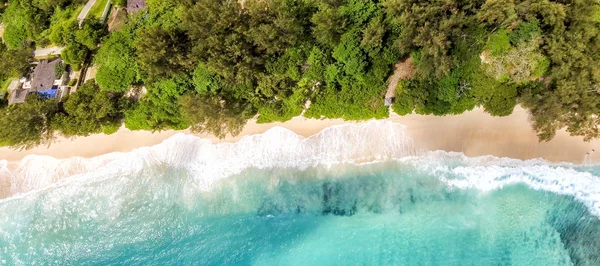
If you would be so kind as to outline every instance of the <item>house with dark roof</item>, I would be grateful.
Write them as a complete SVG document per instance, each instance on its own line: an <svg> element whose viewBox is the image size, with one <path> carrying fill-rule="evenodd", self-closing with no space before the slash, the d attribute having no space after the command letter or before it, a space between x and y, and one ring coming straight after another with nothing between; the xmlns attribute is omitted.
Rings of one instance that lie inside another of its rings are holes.
<svg viewBox="0 0 600 266"><path fill-rule="evenodd" d="M21 82L23 82L21 86L12 90L9 100L9 104L20 103L24 102L27 96L33 93L37 93L37 94L47 98L55 98L59 95L59 91L63 89L65 83L64 74L57 73L57 70L62 67L62 59L53 59L51 60L43 60L38 63L28 79L24 78Z"/></svg>
<svg viewBox="0 0 600 266"><path fill-rule="evenodd" d="M140 11L141 10L146 8L146 1L144 0L127 0L127 11L130 13L136 13Z"/></svg>
<svg viewBox="0 0 600 266"><path fill-rule="evenodd" d="M62 81L61 77L56 77L56 71L57 65L61 63L61 59L55 59L53 60L42 60L35 68L31 77L31 88L28 89L31 91L43 91L55 89L62 85Z"/></svg>

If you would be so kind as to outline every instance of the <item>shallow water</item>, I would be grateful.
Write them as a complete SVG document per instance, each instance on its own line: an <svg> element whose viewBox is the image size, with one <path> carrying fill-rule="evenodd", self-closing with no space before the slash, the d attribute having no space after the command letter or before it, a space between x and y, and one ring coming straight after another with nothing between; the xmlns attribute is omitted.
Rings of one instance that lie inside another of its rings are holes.
<svg viewBox="0 0 600 266"><path fill-rule="evenodd" d="M413 155L408 140L396 141L405 146L399 149L384 145L392 140L374 140L383 143L361 142L351 148L345 143L328 146L330 136L352 140L352 132L368 129L351 127L335 129L314 139L297 138L283 131L267 133L273 148L265 148L266 137L256 136L245 144L218 146L187 137L178 137L161 146L99 159L80 160L69 166L62 160L54 170L23 171L24 167L32 167L52 159L31 157L28 163L15 170L5 164L3 172L13 174L14 189L26 192L0 201L0 264L15 265L390 265L600 265L600 176L600 165L549 164L543 161L524 161L491 157L467 158L458 153L432 152ZM44 176L49 183L36 183L29 179ZM400 127L389 131L403 137ZM263 146L262 150L252 149L252 143ZM379 162L359 163L374 158Z"/></svg>

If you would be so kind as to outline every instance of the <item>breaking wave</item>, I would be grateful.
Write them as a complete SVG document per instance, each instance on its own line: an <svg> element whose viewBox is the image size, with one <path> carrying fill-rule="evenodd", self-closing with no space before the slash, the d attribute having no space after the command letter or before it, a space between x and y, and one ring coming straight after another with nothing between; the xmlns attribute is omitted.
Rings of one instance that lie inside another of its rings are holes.
<svg viewBox="0 0 600 266"><path fill-rule="evenodd" d="M191 135L178 134L153 147L144 147L128 153L114 153L88 159L80 158L60 160L45 156L29 156L13 166L6 161L0 161L0 180L10 183L10 196L44 188L67 178L84 177L121 176L125 174L140 173L149 166L158 165L166 165L177 168L184 168L197 180L197 186L204 190L209 190L216 181L238 173L247 168L267 169L272 168L292 168L305 169L313 166L377 161L403 157L414 153L412 143L403 125L386 122L372 121L361 125L350 124L330 127L313 136L305 138L285 128L275 127L262 134L243 137L239 142L214 144L207 140Z"/></svg>
<svg viewBox="0 0 600 266"><path fill-rule="evenodd" d="M396 160L414 165L421 170L437 176L451 189L477 189L484 193L513 184L524 184L533 189L571 196L585 204L594 215L600 216L600 178L597 166L585 166L569 164L552 164L542 160L523 161L514 159L490 157L468 158L462 154L438 151L434 152L416 152L403 125L385 121L371 121L363 124L350 124L330 127L311 137L305 138L285 128L276 127L262 134L243 137L239 142L214 144L207 140L189 135L179 134L156 146L140 148L128 153L115 153L88 159L76 158L61 160L43 156L29 156L16 164L0 160L0 184L9 184L4 196L25 197L26 193L56 186L64 186L71 182L99 181L108 178L142 175L149 168L160 166L184 170L194 187L200 191L209 191L220 181L249 169L293 168L302 170L312 167Z"/></svg>

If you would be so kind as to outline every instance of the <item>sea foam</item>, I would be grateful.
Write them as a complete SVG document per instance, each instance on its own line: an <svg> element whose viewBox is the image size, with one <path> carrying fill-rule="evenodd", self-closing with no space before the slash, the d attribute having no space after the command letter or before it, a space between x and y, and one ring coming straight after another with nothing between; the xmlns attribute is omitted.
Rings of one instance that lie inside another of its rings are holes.
<svg viewBox="0 0 600 266"><path fill-rule="evenodd" d="M438 151L434 151L418 157L405 157L399 161L415 165L420 171L427 172L437 177L452 189L476 189L484 193L500 189L510 185L519 184L524 184L533 189L551 192L562 195L568 195L585 204L594 215L600 217L600 176L590 172L578 170L576 165L569 163L552 164L541 159L537 159L524 161L510 158L500 158L492 156L485 156L473 158L468 157L461 153ZM598 166L588 165L597 168Z"/></svg>
<svg viewBox="0 0 600 266"><path fill-rule="evenodd" d="M246 136L236 143L224 143L214 144L207 140L192 135L178 134L153 147L140 148L128 153L114 153L88 159L78 158L59 160L45 156L28 156L15 166L0 160L0 180L7 180L10 184L10 196L44 188L63 180L79 178L90 179L111 177L134 173L140 173L147 167L159 165L185 169L196 181L198 188L209 191L215 182L232 175L237 174L248 168L266 169L271 168L294 168L303 169L319 165L329 166L334 164L367 162L400 158L414 153L412 142L406 133L405 127L396 123L377 121L372 121L362 124L349 124L330 127L313 136L305 138L285 128L275 127L262 134Z"/></svg>
<svg viewBox="0 0 600 266"><path fill-rule="evenodd" d="M140 148L128 153L114 153L88 159L76 158L61 160L43 156L29 156L17 164L0 161L0 183L10 183L10 197L48 188L67 185L72 182L98 181L102 179L143 174L145 169L161 165L185 170L199 191L210 191L219 181L248 169L293 168L302 170L311 167L393 160L411 164L438 177L452 189L477 189L483 193L519 183L535 189L571 196L585 204L593 214L600 217L600 177L590 172L580 171L572 164L551 164L541 159L525 161L488 156L475 158L469 158L460 153L436 152L416 152L404 126L386 121L371 121L363 124L349 124L330 127L311 137L305 138L285 128L275 127L262 134L247 136L235 143L223 143L215 144L195 136L178 134L156 146Z"/></svg>

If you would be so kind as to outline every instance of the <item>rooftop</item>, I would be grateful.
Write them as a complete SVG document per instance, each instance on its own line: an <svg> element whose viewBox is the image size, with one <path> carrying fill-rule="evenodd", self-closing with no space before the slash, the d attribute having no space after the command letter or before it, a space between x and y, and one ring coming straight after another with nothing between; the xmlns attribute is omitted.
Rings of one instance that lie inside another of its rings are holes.
<svg viewBox="0 0 600 266"><path fill-rule="evenodd" d="M146 1L144 0L127 0L127 11L131 13L135 13L145 8L146 8Z"/></svg>
<svg viewBox="0 0 600 266"><path fill-rule="evenodd" d="M34 70L31 80L31 91L35 91L46 90L52 89L55 80L57 79L55 75L56 74L55 70L55 66L60 62L60 59L54 59L52 60L43 60L38 64Z"/></svg>
<svg viewBox="0 0 600 266"><path fill-rule="evenodd" d="M25 102L28 92L26 89L17 89L11 93L11 95L9 99L9 104L21 103Z"/></svg>

